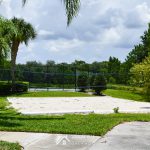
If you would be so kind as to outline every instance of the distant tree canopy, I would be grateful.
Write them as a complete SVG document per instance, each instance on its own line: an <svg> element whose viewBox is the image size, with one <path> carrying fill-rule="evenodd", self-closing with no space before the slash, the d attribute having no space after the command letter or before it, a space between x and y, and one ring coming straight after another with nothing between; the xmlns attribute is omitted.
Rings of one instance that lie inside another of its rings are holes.
<svg viewBox="0 0 150 150"><path fill-rule="evenodd" d="M130 84L132 78L132 83L134 82L138 84L145 84L145 82L150 82L146 80L149 78L149 67L150 43L150 24L148 24L148 28L141 37L141 42L133 48L126 58L125 62L121 62L118 58L114 57L110 57L108 61L101 61L103 62L96 61L92 63L87 63L82 60L76 60L72 63L57 63L52 60L48 60L46 64L42 64L41 62L33 61L28 62L25 64L17 64L16 68L19 70L17 76L17 80L32 80L32 82L43 82L43 80L52 80L49 82L56 83L61 83L63 78L65 83L74 83L75 78L74 77L75 74L79 75L83 73L87 74L89 78L91 78L90 82L94 82L94 79L92 77L93 74L100 74L105 75L105 80L106 78L107 83L118 84ZM5 19L1 17L0 20L0 65L2 65L6 68L10 67L10 62L6 60L7 57L10 51L10 47L14 41L14 37L22 40L19 42L23 42L27 43L26 38L20 34L14 26L12 21ZM143 79L139 78L140 74L141 70ZM31 37L31 39L35 37L34 34ZM4 76L8 73L5 71ZM25 35L29 35L30 31ZM137 77L138 79L140 81L137 81ZM66 74L65 76L62 74ZM26 34L21 34L24 35Z"/></svg>

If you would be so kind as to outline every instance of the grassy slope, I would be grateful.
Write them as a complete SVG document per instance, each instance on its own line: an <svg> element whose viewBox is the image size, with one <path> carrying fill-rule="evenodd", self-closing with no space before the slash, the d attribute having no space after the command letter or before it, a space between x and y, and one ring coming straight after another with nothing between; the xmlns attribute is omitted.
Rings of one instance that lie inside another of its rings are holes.
<svg viewBox="0 0 150 150"><path fill-rule="evenodd" d="M11 143L0 141L0 150L21 150L21 146L19 144L15 143Z"/></svg>
<svg viewBox="0 0 150 150"><path fill-rule="evenodd" d="M142 95L134 93L130 91L121 90L107 89L107 90L103 92L105 94L109 96L112 96L113 97L126 99L138 101L146 101L143 97Z"/></svg>
<svg viewBox="0 0 150 150"><path fill-rule="evenodd" d="M57 91L47 91L43 92L30 92L22 94L15 94L10 96L26 97L88 97L92 95L90 95L85 93L77 92L71 92Z"/></svg>

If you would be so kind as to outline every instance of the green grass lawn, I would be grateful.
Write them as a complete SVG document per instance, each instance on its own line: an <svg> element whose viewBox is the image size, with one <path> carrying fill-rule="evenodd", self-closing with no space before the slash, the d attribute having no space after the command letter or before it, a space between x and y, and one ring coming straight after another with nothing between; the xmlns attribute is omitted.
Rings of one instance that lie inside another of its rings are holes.
<svg viewBox="0 0 150 150"><path fill-rule="evenodd" d="M142 96L144 95L134 93L130 91L120 90L112 89L108 89L103 92L103 93L109 96L111 96L117 98L127 99L131 100L140 101L146 101L146 99Z"/></svg>
<svg viewBox="0 0 150 150"><path fill-rule="evenodd" d="M119 124L124 122L137 121L150 121L150 114L119 114L99 115L94 114L86 115L73 115L53 116L29 116L10 114L5 114L1 113L0 116L0 130L3 131L21 131L32 132L53 133L72 134L76 134L97 135L103 135L105 134L115 126Z"/></svg>
<svg viewBox="0 0 150 150"><path fill-rule="evenodd" d="M10 95L14 97L14 96L21 97L87 97L92 96L86 93L76 92L72 92L58 91L45 91L43 92L29 92L20 94L16 94Z"/></svg>
<svg viewBox="0 0 150 150"><path fill-rule="evenodd" d="M19 144L15 143L11 143L0 141L0 150L21 150L21 146Z"/></svg>
<svg viewBox="0 0 150 150"><path fill-rule="evenodd" d="M130 86L118 84L109 84L107 85L108 89L122 90L129 91L136 93L141 94L143 93L143 88L141 87Z"/></svg>
<svg viewBox="0 0 150 150"><path fill-rule="evenodd" d="M105 134L115 126L119 124L124 122L137 121L150 121L150 114L117 114L101 115L97 114L81 115L73 115L53 116L28 116L19 114L15 112L15 110L9 108L9 109L4 108L4 104L6 107L7 103L5 99L6 98L0 98L0 105L2 102L2 106L0 112L0 131L19 131L47 133L53 133L72 134L76 134L97 135L103 135Z"/></svg>

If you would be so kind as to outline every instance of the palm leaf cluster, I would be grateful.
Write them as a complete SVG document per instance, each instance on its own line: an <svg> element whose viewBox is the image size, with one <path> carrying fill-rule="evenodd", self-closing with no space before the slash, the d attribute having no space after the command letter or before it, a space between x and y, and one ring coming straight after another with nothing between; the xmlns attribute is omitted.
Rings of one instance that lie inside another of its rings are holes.
<svg viewBox="0 0 150 150"><path fill-rule="evenodd" d="M69 26L72 20L75 16L77 16L80 6L80 0L62 0L60 1L64 1L63 2L65 6L66 13L67 17L67 25ZM27 1L28 0L22 0L22 1L23 7ZM0 1L1 3L3 0Z"/></svg>
<svg viewBox="0 0 150 150"><path fill-rule="evenodd" d="M69 26L72 20L75 16L77 16L80 6L80 0L62 0L60 1L64 1L63 2L65 6L66 13L67 17L67 25ZM27 1L28 0L22 0L23 6L24 6Z"/></svg>
<svg viewBox="0 0 150 150"><path fill-rule="evenodd" d="M16 28L17 30L17 34L14 35L13 40L13 41L16 40L20 42L20 43L24 42L27 46L28 44L29 40L33 40L36 36L37 35L34 28L33 27L30 23L25 22L25 20L23 19L19 19L15 17L12 19L13 24Z"/></svg>
<svg viewBox="0 0 150 150"><path fill-rule="evenodd" d="M67 25L69 25L74 17L77 16L80 6L80 0L63 0L65 6L67 18Z"/></svg>
<svg viewBox="0 0 150 150"><path fill-rule="evenodd" d="M8 52L10 51L10 47L11 43L12 35L16 35L16 29L13 25L13 24L10 20L6 19L5 19L2 17L0 17L0 63L2 63L7 57L8 59L9 54L8 56L9 53Z"/></svg>

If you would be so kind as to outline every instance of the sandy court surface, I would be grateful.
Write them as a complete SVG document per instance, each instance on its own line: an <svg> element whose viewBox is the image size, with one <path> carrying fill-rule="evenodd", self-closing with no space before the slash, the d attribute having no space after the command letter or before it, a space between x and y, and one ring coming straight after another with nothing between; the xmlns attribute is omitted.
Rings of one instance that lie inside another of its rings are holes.
<svg viewBox="0 0 150 150"><path fill-rule="evenodd" d="M139 102L128 100L121 99L109 97L108 96L105 96L101 97L66 97L60 98L62 97L48 98L18 98L12 97L14 98L8 98L8 100L11 104L11 106L18 110L20 112L24 114L46 114L73 113L96 113L100 114L113 113L113 108L119 107L119 112L132 113L150 113L150 103L143 102Z"/></svg>

